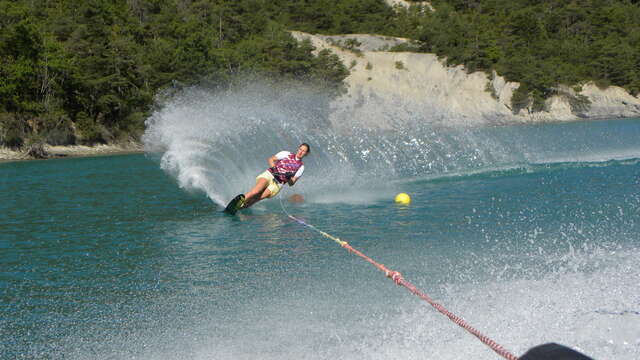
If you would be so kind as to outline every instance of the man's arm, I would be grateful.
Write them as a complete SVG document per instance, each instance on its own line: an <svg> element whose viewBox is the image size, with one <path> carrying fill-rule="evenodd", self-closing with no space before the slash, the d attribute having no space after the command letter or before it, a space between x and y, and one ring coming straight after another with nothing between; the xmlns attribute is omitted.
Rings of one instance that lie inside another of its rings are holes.
<svg viewBox="0 0 640 360"><path fill-rule="evenodd" d="M294 175L288 181L289 186L293 186L302 175L304 171L304 165L302 165Z"/></svg>
<svg viewBox="0 0 640 360"><path fill-rule="evenodd" d="M297 181L300 178L299 177L295 177L295 176L288 180L289 187L290 186L294 186Z"/></svg>

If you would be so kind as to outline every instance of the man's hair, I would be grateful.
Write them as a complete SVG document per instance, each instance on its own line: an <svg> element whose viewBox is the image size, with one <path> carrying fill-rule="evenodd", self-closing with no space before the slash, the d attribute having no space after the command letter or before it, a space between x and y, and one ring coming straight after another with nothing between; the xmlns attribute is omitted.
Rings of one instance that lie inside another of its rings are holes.
<svg viewBox="0 0 640 360"><path fill-rule="evenodd" d="M307 154L311 153L310 152L310 148L309 144L305 143L303 143L299 145L299 147L302 146L306 146L307 148Z"/></svg>

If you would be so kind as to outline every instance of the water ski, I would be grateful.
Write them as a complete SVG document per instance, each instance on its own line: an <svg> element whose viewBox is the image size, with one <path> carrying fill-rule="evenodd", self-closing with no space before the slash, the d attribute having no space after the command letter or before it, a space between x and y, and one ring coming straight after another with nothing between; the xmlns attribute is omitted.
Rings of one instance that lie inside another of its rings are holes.
<svg viewBox="0 0 640 360"><path fill-rule="evenodd" d="M224 211L229 214L234 215L238 210L242 208L244 201L245 198L243 194L239 194L241 195L238 195L229 202Z"/></svg>

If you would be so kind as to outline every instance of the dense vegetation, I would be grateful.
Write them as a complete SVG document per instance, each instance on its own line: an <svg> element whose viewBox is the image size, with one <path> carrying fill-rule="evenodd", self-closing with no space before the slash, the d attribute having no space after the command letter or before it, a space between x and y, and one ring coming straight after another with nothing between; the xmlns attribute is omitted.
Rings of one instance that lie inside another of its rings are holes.
<svg viewBox="0 0 640 360"><path fill-rule="evenodd" d="M335 55L325 51L314 57L310 43L297 43L288 33L282 23L271 19L280 16L277 2L252 0L242 1L235 0L213 1L163 0L12 1L0 0L0 144L17 148L25 143L47 142L54 144L110 142L139 136L157 93L167 87L204 83L210 86L225 86L235 74L250 72L277 79L289 78L319 84L336 91L348 72Z"/></svg>
<svg viewBox="0 0 640 360"><path fill-rule="evenodd" d="M640 91L640 1L615 0L436 0L431 2L437 11L420 14L418 10L403 12L404 21L397 21L396 33L422 41L420 50L446 56L448 64L464 64L469 71L482 70L493 70L510 80L520 82L521 86L514 95L513 104L516 109L531 103L533 110L542 110L543 100L556 92L559 84L575 86L587 81L593 81L600 86L617 85L625 88L636 96Z"/></svg>
<svg viewBox="0 0 640 360"><path fill-rule="evenodd" d="M418 7L391 9L383 0L89 0L80 2L68 0L0 0L0 145L19 147L25 143L46 142L54 144L108 142L138 137L157 94L164 89L199 83L209 86L225 86L239 74L248 72L274 79L286 79L317 84L337 94L348 72L335 56L325 51L314 57L310 43L297 43L286 31L293 30L327 34L350 33L375 33L406 37L418 40L415 50L436 53L452 64L464 64L469 71L494 70L511 80L523 83L513 98L515 108L532 105L535 110L542 109L544 99L556 92L559 84L578 86L589 79L604 86L611 84L623 86L634 94L640 93L640 4L631 0L433 0L434 12Z"/></svg>

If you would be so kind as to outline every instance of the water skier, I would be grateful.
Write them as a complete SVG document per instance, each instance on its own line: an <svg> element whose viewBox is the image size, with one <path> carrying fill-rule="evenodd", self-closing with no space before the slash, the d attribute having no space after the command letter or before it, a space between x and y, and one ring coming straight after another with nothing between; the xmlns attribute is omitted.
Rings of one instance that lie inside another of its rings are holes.
<svg viewBox="0 0 640 360"><path fill-rule="evenodd" d="M256 185L247 193L236 196L227 206L225 210L230 213L235 213L238 209L247 208L264 199L276 196L284 184L289 184L289 186L294 186L304 172L304 165L301 159L310 153L310 146L306 143L302 143L298 148L295 154L288 151L281 151L267 159L270 167L262 173L256 177Z"/></svg>

